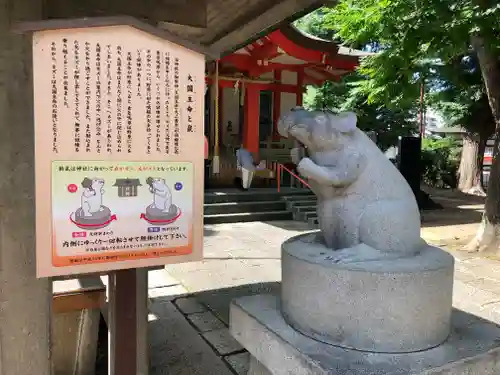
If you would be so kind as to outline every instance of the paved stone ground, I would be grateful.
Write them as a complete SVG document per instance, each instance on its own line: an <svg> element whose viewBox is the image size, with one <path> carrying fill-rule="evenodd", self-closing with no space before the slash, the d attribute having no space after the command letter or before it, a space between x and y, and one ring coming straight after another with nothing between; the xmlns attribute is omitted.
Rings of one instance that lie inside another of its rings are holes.
<svg viewBox="0 0 500 375"><path fill-rule="evenodd" d="M151 375L168 374L202 374L207 375L246 374L248 363L248 355L230 335L227 328L229 321L228 312L229 302L235 297L259 293L278 293L281 276L280 263L280 245L285 239L309 229L304 224L293 222L257 222L253 223L225 224L205 227L205 261L175 265L150 273L150 309ZM446 210L424 213L422 235L428 242L445 247L456 257L454 297L454 307L482 317L500 323L500 262L456 251L472 237L477 227L482 207L480 199L468 198L455 194L441 194L437 201L446 206Z"/></svg>

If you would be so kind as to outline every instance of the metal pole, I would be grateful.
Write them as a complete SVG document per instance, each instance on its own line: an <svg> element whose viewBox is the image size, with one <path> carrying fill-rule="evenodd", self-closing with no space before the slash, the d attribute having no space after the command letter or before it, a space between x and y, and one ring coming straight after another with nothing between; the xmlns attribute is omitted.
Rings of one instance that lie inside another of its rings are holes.
<svg viewBox="0 0 500 375"><path fill-rule="evenodd" d="M420 111L419 115L420 131L420 137L423 138L424 136L425 129L424 116L424 85L423 81L421 81L420 88Z"/></svg>
<svg viewBox="0 0 500 375"><path fill-rule="evenodd" d="M214 114L214 149L213 166L213 170L212 168L214 174L218 174L220 166L219 145L219 60L216 60L215 72L214 89L214 93L215 98L214 99L215 103Z"/></svg>
<svg viewBox="0 0 500 375"><path fill-rule="evenodd" d="M281 189L281 164L278 164L277 173L277 177L278 193L279 193Z"/></svg>

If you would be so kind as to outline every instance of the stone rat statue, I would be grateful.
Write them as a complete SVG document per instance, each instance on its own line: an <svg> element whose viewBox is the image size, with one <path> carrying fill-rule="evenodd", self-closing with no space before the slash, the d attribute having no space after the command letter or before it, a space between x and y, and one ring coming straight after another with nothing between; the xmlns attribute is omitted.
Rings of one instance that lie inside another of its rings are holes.
<svg viewBox="0 0 500 375"><path fill-rule="evenodd" d="M85 217L92 217L96 213L104 210L104 207L102 206L103 200L103 195L105 192L103 188L105 182L104 179L96 178L92 179L85 177L81 184L84 189L81 198L81 208Z"/></svg>
<svg viewBox="0 0 500 375"><path fill-rule="evenodd" d="M414 256L425 243L420 237L420 214L414 194L405 179L368 136L356 127L357 119L356 114L349 112L337 115L328 111L308 111L300 107L283 114L278 123L278 131L282 136L294 138L298 147L292 151L292 158L298 161L297 169L302 176L307 179L318 199L317 209L322 239L328 248L334 250L331 255L331 261L344 263Z"/></svg>
<svg viewBox="0 0 500 375"><path fill-rule="evenodd" d="M149 186L149 190L153 195L153 202L150 206L151 208L155 208L163 212L167 212L168 213L172 204L172 194L164 178L158 178L148 177L146 181Z"/></svg>

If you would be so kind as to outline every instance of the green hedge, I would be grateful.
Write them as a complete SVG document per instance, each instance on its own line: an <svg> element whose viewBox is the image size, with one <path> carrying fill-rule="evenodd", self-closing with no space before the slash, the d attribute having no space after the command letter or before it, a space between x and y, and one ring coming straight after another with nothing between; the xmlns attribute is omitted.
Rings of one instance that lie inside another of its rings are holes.
<svg viewBox="0 0 500 375"><path fill-rule="evenodd" d="M422 178L424 183L430 186L441 188L456 188L458 182L457 177L457 173L460 161L461 148L462 148L461 140L450 138L434 139L424 138L422 142Z"/></svg>

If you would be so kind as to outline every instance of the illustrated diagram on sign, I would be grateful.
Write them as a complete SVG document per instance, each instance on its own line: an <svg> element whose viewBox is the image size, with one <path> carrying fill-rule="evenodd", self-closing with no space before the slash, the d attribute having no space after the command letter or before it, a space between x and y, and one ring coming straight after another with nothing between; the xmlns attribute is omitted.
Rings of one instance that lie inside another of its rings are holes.
<svg viewBox="0 0 500 375"><path fill-rule="evenodd" d="M149 190L152 195L152 203L146 207L146 213L141 214L141 218L154 225L165 225L175 222L181 215L181 210L176 205L172 203L172 193L164 178L158 178L148 177L146 181L147 185L149 185Z"/></svg>
<svg viewBox="0 0 500 375"><path fill-rule="evenodd" d="M116 179L116 183L112 186L118 187L118 196L121 197L137 197L138 193L138 187L142 185L139 180L140 179L134 178L124 178L120 179Z"/></svg>
<svg viewBox="0 0 500 375"><path fill-rule="evenodd" d="M100 178L92 178L85 177L82 182L83 191L81 195L81 205L70 217L71 222L82 229L91 230L97 230L108 226L113 221L117 219L115 215L112 215L111 210L107 207L103 205L103 197L105 192L104 188L105 180Z"/></svg>

